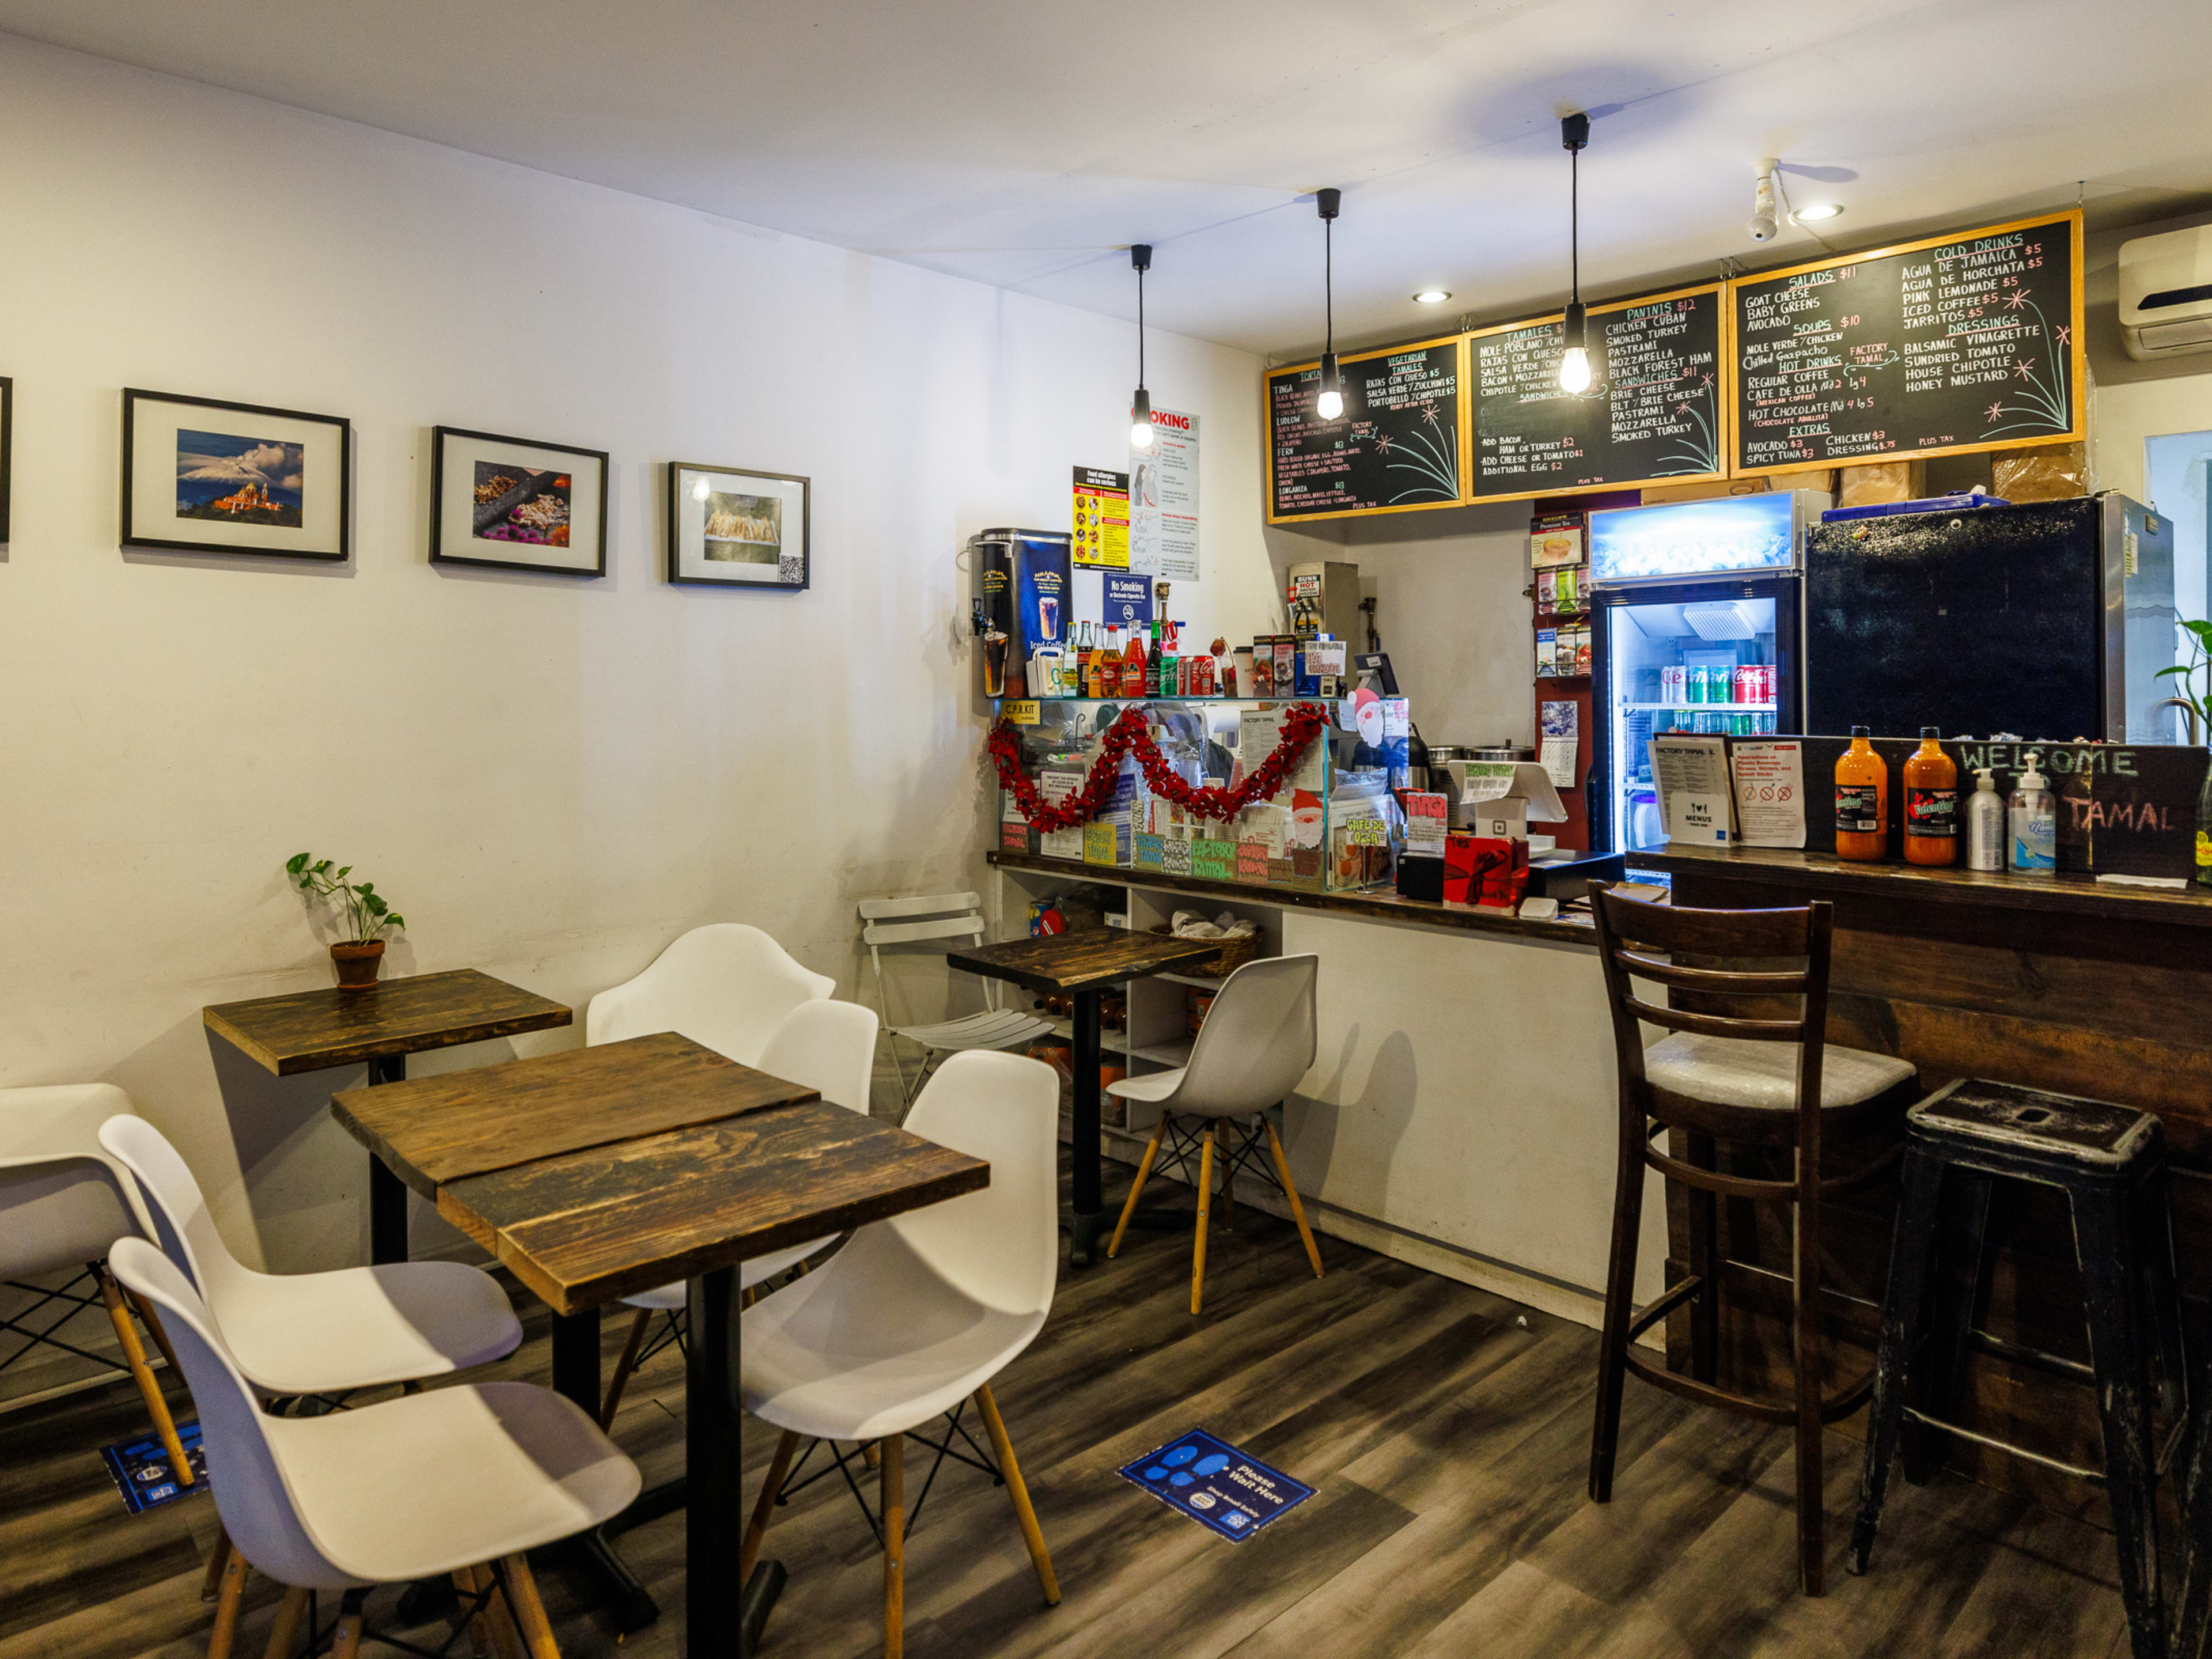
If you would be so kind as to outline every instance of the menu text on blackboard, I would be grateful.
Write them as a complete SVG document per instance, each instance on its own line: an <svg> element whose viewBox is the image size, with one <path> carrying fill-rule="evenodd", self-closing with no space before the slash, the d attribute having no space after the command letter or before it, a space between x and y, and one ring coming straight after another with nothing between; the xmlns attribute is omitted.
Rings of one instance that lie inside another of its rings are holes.
<svg viewBox="0 0 2212 1659"><path fill-rule="evenodd" d="M1322 421L1316 413L1320 370L1313 363L1273 372L1266 379L1270 443L1269 520L1278 521L1457 506L1465 501L1465 404L1462 340L1455 336L1341 360L1343 414L1334 421Z"/></svg>

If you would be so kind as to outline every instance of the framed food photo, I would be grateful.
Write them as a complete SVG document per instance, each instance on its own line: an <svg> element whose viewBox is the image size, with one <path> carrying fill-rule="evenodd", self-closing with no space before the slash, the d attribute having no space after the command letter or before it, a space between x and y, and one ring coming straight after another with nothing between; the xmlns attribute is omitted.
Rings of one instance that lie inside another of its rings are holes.
<svg viewBox="0 0 2212 1659"><path fill-rule="evenodd" d="M732 586L789 593L810 587L810 482L806 477L695 464L669 464L668 579L671 582Z"/></svg>
<svg viewBox="0 0 2212 1659"><path fill-rule="evenodd" d="M434 432L429 556L434 562L596 577L605 574L608 453L439 426Z"/></svg>
<svg viewBox="0 0 2212 1659"><path fill-rule="evenodd" d="M344 417L126 388L123 405L121 545L144 549L345 561L350 552L350 430Z"/></svg>

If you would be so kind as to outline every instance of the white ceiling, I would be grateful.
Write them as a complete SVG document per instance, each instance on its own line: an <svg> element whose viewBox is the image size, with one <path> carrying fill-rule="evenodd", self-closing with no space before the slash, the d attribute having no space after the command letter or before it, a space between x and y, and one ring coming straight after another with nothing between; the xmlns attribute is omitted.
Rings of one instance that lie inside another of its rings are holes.
<svg viewBox="0 0 2212 1659"><path fill-rule="evenodd" d="M343 6L287 0L0 0L0 29L1114 315L1134 314L1127 245L1155 244L1148 320L1255 351L1306 351L1319 343L1322 245L1310 191L1342 186L1335 263L1339 341L1376 340L1558 302L1565 289L1567 161L1557 141L1559 113L1584 107L1596 117L1583 167L1584 290L1595 298L1714 271L1722 255L1768 266L1822 252L1802 229L1759 248L1744 234L1756 159L1778 155L1792 198L1846 204L1822 232L1838 246L1868 246L1885 232L1967 223L1982 210L2068 205L2082 179L2093 211L2144 218L2195 206L2212 188L2212 125L2200 118L2212 62L2212 6L2197 0L1677 0L1678 10L1622 0L1275 0L1074 5L1012 0L862 4L765 0L355 0ZM1408 296L1431 283L1454 291L1449 305L1425 309Z"/></svg>

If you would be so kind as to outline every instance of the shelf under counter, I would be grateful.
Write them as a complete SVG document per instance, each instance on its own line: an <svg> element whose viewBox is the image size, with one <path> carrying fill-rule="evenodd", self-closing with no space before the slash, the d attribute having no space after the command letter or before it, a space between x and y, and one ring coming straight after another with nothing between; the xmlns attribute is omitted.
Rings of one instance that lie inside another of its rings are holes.
<svg viewBox="0 0 2212 1659"><path fill-rule="evenodd" d="M1567 918L1547 921L1524 920L1514 915L1405 898L1391 892L1319 891L1182 876L1130 866L1096 865L1082 861L994 849L986 852L987 861L999 868L1288 908L1329 912L1405 924L1546 939L1595 949L1595 928L1589 921Z"/></svg>

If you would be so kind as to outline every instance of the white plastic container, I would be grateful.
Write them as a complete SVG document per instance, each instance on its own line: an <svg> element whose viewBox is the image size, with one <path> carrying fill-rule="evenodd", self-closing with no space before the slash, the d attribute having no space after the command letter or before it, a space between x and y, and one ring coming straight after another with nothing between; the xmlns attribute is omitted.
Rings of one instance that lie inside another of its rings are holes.
<svg viewBox="0 0 2212 1659"><path fill-rule="evenodd" d="M1992 769L1978 769L1978 786L1966 804L1966 867L1973 871L2000 872L2006 867L2007 811L2005 803L1996 790Z"/></svg>
<svg viewBox="0 0 2212 1659"><path fill-rule="evenodd" d="M2012 793L2008 812L2008 862L2014 875L2033 878L2051 878L2056 872L2056 802L2039 769L2040 751L2030 750L2027 757L2027 767Z"/></svg>

